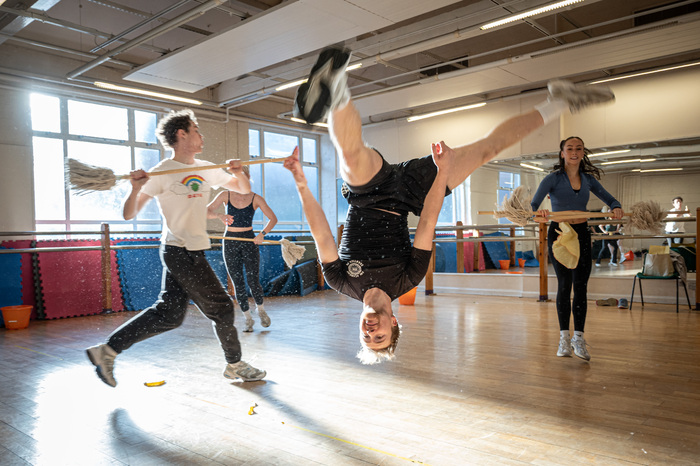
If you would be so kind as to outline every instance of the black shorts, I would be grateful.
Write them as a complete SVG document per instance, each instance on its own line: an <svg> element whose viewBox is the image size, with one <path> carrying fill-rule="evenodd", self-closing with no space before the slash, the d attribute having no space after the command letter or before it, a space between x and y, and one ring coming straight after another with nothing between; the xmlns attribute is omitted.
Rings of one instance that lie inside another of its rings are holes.
<svg viewBox="0 0 700 466"><path fill-rule="evenodd" d="M405 215L410 211L419 217L426 197L437 175L437 169L431 155L396 164L390 164L382 158L383 164L378 173L367 184L360 186L353 186L343 183L342 193L350 205L363 208L370 208L387 210ZM447 188L444 196L448 195L452 192Z"/></svg>

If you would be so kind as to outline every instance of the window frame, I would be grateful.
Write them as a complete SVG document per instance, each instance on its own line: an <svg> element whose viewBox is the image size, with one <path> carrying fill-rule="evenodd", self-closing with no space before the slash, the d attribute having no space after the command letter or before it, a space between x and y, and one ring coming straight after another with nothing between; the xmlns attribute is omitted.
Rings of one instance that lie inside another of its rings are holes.
<svg viewBox="0 0 700 466"><path fill-rule="evenodd" d="M136 167L136 153L138 149L143 149L158 152L158 161L163 160L166 150L157 142L136 142L135 112L151 113L155 116L156 122L163 116L162 112L118 104L102 102L96 99L60 95L44 92L30 92L29 100L33 94L59 99L59 117L60 131L56 132L31 129L32 139L39 138L62 141L64 172L60 175L65 179L67 174L66 162L69 157L69 142L91 143L125 147L129 148L130 165L132 170L140 167ZM126 109L127 115L127 140L70 134L69 107L69 101ZM62 220L48 220L38 218L36 214L36 205L40 200L35 187L34 192L34 223L37 231L56 231L56 227L62 227L64 231L90 231L94 228L97 236L103 223L108 223L111 227L126 230L139 231L162 230L162 218L154 219L143 219L139 214L132 220L116 219L74 220L71 210L71 190L66 182L64 188L64 201L65 215ZM32 159L34 164L34 146L32 142ZM49 225L55 228L42 228L43 225ZM30 112L33 110L30 104Z"/></svg>
<svg viewBox="0 0 700 466"><path fill-rule="evenodd" d="M251 123L248 127L248 146L250 150L252 133L257 131L259 154L255 154L249 151L250 159L264 158L266 153L265 133L272 133L287 136L296 137L300 161L302 168L311 167L316 169L316 198L320 200L322 196L322 183L321 138L319 134L290 128L282 128L268 125ZM299 204L301 213L300 221L291 221L278 219L278 223L273 230L290 230L309 231L309 226L306 217L301 208L301 201L298 197L296 191L293 196ZM270 163L256 165L261 168L261 187L254 187L254 191L267 200L266 189L266 168ZM304 139L315 140L315 162L305 161ZM260 212L256 212L253 222L254 229L263 227L267 222ZM311 186L313 180L306 179ZM274 211L275 205L269 205ZM281 164L283 159L278 163ZM279 162L271 162L276 164Z"/></svg>

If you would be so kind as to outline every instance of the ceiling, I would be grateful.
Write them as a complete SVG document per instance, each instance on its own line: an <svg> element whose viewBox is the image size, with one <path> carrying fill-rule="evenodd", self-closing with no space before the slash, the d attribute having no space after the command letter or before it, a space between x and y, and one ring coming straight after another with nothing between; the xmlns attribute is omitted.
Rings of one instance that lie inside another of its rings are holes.
<svg viewBox="0 0 700 466"><path fill-rule="evenodd" d="M21 80L78 89L94 89L93 81L101 81L201 100L204 107L264 121L289 121L295 89L276 91L280 85L306 77L320 48L337 43L353 51L351 63L363 65L350 73L349 86L365 123L377 123L485 100L502 99L542 90L550 78L563 77L580 82L700 61L700 0L589 0L489 30L479 29L483 24L554 2L538 0L150 0L7 0L0 7L0 81L17 82ZM668 157L677 157L679 163L700 164L700 140L645 143L631 149L639 152L664 146Z"/></svg>

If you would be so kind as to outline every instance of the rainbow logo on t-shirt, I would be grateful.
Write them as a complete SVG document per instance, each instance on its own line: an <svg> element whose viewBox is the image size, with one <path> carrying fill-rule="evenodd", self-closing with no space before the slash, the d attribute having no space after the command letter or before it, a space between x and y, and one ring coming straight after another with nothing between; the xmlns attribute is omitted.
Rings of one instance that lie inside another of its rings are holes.
<svg viewBox="0 0 700 466"><path fill-rule="evenodd" d="M197 192L202 184L206 181L199 175L190 175L182 180L182 184L190 188L192 191Z"/></svg>

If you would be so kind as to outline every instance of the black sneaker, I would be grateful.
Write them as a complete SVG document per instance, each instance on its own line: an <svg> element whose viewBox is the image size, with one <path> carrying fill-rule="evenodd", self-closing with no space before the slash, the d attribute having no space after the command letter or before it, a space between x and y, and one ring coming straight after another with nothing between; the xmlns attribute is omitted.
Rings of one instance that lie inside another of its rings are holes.
<svg viewBox="0 0 700 466"><path fill-rule="evenodd" d="M347 91L345 70L350 59L350 54L349 50L332 47L323 50L319 56L309 75L307 82L301 85L297 91L293 113L295 117L305 120L309 125L326 119L328 113L335 103L342 101Z"/></svg>

